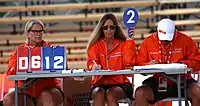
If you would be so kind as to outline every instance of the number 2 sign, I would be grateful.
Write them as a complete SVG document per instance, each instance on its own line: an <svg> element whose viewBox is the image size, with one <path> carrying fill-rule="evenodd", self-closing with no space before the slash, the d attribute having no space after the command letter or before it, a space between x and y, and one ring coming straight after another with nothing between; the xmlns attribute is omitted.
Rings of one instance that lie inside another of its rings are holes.
<svg viewBox="0 0 200 106"><path fill-rule="evenodd" d="M36 47L32 48L18 47L17 52L17 74L28 73L26 72L33 73L46 73L46 72L62 70L66 69L66 56L65 47L62 47L59 46L55 47Z"/></svg>
<svg viewBox="0 0 200 106"><path fill-rule="evenodd" d="M137 24L139 17L137 10L133 8L129 8L125 10L123 16L123 20L125 25L129 28L135 27L136 23Z"/></svg>

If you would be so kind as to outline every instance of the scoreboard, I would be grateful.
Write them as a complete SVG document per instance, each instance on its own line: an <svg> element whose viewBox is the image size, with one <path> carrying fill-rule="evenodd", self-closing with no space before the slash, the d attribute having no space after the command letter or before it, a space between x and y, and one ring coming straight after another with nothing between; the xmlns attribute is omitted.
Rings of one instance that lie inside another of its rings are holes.
<svg viewBox="0 0 200 106"><path fill-rule="evenodd" d="M17 50L17 74L37 73L43 73L58 72L62 73L62 70L66 70L67 66L65 65L67 64L66 59L66 48L62 46L58 46L54 47L44 46L46 47L36 47L32 48L24 47L18 47Z"/></svg>

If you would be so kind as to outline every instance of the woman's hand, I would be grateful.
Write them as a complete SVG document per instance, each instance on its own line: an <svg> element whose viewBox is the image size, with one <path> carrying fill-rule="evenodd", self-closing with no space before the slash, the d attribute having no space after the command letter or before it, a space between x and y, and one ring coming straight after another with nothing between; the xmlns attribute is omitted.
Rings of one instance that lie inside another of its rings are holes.
<svg viewBox="0 0 200 106"><path fill-rule="evenodd" d="M101 70L101 66L97 64L94 64L92 68L92 70Z"/></svg>
<svg viewBox="0 0 200 106"><path fill-rule="evenodd" d="M135 35L135 28L133 27L131 28L129 28L128 31L128 39L133 39Z"/></svg>
<svg viewBox="0 0 200 106"><path fill-rule="evenodd" d="M153 60L149 62L148 65L158 64L159 63L155 60Z"/></svg>

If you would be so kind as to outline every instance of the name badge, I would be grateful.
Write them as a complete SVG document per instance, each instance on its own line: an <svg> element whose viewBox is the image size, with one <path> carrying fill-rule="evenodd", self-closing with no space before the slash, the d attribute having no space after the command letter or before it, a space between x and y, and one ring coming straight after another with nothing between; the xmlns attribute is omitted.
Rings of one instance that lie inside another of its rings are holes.
<svg viewBox="0 0 200 106"><path fill-rule="evenodd" d="M165 77L159 77L158 91L159 92L166 92L167 90L167 78Z"/></svg>

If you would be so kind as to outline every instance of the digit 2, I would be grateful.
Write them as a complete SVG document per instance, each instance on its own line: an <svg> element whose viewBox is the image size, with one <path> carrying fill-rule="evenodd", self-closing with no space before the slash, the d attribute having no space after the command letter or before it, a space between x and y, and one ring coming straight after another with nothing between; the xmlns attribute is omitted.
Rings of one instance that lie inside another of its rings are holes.
<svg viewBox="0 0 200 106"><path fill-rule="evenodd" d="M129 23L135 23L135 20L133 19L135 15L135 12L133 10L129 10L127 13L127 15L131 15L128 21L126 22Z"/></svg>

